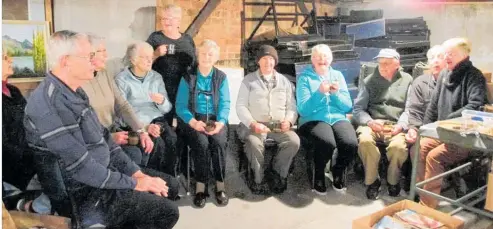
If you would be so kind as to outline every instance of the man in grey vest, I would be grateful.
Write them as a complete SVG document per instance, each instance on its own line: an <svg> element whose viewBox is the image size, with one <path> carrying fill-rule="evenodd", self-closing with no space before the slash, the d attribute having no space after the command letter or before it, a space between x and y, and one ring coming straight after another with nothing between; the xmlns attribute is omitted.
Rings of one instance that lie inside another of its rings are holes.
<svg viewBox="0 0 493 229"><path fill-rule="evenodd" d="M300 140L297 134L291 130L291 126L295 123L297 118L296 103L294 96L294 90L291 82L284 76L273 69L278 61L277 51L271 46L265 45L260 47L257 58L260 69L245 76L240 87L236 104L236 110L241 123L238 132L240 137L245 143L246 155L250 163L254 173L254 183L249 185L253 192L258 194L266 191L268 183L272 192L277 193L283 192L287 186L286 180L293 158L296 154L300 146ZM270 179L264 180L264 163L265 153L264 142L267 137L271 138L279 144L278 151L274 157L270 171Z"/></svg>
<svg viewBox="0 0 493 229"><path fill-rule="evenodd" d="M357 132L359 140L359 155L365 168L365 185L367 185L366 196L370 199L376 199L378 196L381 182L378 176L378 168L381 155L378 145L382 144L386 146L387 156L389 163L387 175L388 192L390 196L398 196L400 192L399 180L401 167L408 157L408 151L404 131L407 129L408 117L403 114L407 97L408 88L412 82L412 77L408 74L402 71L400 67L400 56L394 49L382 49L375 58L378 59L378 66L374 73L364 79L354 106L354 114L353 121L358 125Z"/></svg>

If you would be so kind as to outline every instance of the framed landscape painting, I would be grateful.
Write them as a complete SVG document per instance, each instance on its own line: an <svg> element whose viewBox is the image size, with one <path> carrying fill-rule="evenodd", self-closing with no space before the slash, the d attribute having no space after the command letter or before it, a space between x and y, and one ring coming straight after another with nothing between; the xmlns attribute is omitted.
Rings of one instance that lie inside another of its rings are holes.
<svg viewBox="0 0 493 229"><path fill-rule="evenodd" d="M43 77L47 69L46 54L46 44L49 32L49 26L48 22L25 21L11 20L2 20L2 44L3 48L10 57L12 57L14 73L10 78L24 78Z"/></svg>

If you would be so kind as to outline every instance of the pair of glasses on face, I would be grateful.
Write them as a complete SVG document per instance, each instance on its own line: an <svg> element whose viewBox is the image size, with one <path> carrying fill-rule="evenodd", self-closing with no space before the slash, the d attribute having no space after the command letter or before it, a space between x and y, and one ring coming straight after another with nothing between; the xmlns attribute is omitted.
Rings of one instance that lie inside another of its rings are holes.
<svg viewBox="0 0 493 229"><path fill-rule="evenodd" d="M74 55L70 55L68 56L78 57L76 58L86 59L87 61L91 61L94 57L95 56L95 52L90 52L88 56Z"/></svg>

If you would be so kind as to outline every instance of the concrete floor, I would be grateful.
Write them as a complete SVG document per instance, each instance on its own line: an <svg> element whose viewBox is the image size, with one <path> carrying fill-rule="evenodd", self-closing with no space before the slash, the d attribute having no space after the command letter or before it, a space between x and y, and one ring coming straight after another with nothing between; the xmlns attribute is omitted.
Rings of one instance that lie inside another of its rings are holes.
<svg viewBox="0 0 493 229"><path fill-rule="evenodd" d="M210 197L204 209L197 209L192 206L192 196L186 196L186 191L182 189L183 198L176 203L180 206L180 219L175 228L180 229L221 229L225 228L246 229L256 228L283 229L303 229L336 228L347 229L351 228L353 219L367 215L379 210L388 205L405 198L405 192L401 198L392 198L386 195L386 187L382 185L381 199L374 201L368 201L365 195L365 188L362 182L353 176L349 176L347 194L336 193L330 186L327 195L319 196L311 191L306 173L306 166L300 154L295 159L295 170L288 180L288 190L281 195L273 196L257 196L252 194L246 185L242 176L238 171L236 147L232 144L231 151L227 156L226 182L227 192L230 196L229 206L223 207L217 207L214 196ZM230 124L238 124L239 120L234 109L238 90L243 76L243 69L219 68L227 74L229 83L231 98L231 105ZM467 213L461 213L458 217L465 219L466 228L479 229L493 229L491 221L479 218L475 214ZM211 183L208 193L213 193ZM182 179L185 185L186 181Z"/></svg>
<svg viewBox="0 0 493 229"><path fill-rule="evenodd" d="M284 194L273 196L263 196L253 195L245 184L242 174L238 172L236 152L231 152L227 158L227 192L230 196L229 206L219 207L215 204L215 199L212 195L203 209L197 209L192 206L193 196L186 196L186 190L182 189L183 198L176 203L180 206L180 219L175 228L180 229L198 228L203 229L220 229L224 228L247 229L255 228L288 229L350 228L354 219L370 214L381 209L385 206L406 198L403 190L399 198L389 197L386 193L386 188L383 184L380 199L370 202L365 195L365 188L361 180L355 178L354 174L348 175L348 191L344 194L339 193L329 187L327 195L321 196L311 191L302 156L298 155L295 159L295 169L288 181L288 188ZM493 229L492 221L480 218L473 214L467 212L463 212L456 216L466 221L466 228L479 229ZM209 186L209 193L213 193L212 182ZM184 177L181 181L186 184ZM326 182L330 186L330 181Z"/></svg>

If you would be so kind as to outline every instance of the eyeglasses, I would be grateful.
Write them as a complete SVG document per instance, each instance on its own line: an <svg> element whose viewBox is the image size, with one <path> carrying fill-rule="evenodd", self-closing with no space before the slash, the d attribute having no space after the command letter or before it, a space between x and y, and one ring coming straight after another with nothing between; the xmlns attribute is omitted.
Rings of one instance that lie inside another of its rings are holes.
<svg viewBox="0 0 493 229"><path fill-rule="evenodd" d="M107 52L107 49L100 49L95 51L97 52L95 53L103 53Z"/></svg>
<svg viewBox="0 0 493 229"><path fill-rule="evenodd" d="M137 56L140 58L146 60L151 60L152 62L153 57L151 56Z"/></svg>
<svg viewBox="0 0 493 229"><path fill-rule="evenodd" d="M90 52L88 56L72 55L68 55L71 56L76 57L78 58L85 59L89 61L90 61L94 58L95 54L95 52Z"/></svg>
<svg viewBox="0 0 493 229"><path fill-rule="evenodd" d="M178 20L181 18L175 17L159 17L160 22L161 21L174 20Z"/></svg>

